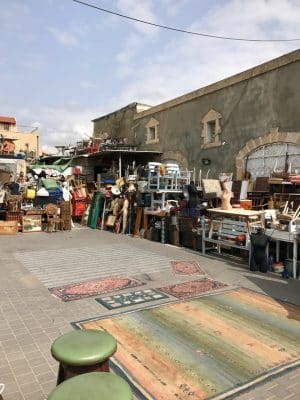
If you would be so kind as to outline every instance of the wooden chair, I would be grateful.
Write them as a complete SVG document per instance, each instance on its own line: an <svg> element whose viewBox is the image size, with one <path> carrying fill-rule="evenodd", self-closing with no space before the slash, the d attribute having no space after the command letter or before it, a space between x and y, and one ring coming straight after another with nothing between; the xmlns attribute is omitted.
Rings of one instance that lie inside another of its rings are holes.
<svg viewBox="0 0 300 400"><path fill-rule="evenodd" d="M252 200L252 209L255 210L262 210L267 208L268 206L268 202L270 198L270 197L269 193L265 192L248 192L248 199Z"/></svg>
<svg viewBox="0 0 300 400"><path fill-rule="evenodd" d="M55 228L56 224L59 224L62 231L64 228L64 221L59 214L59 210L56 204L50 203L51 204L47 204L46 209L47 224L47 228L48 232L53 232L53 231Z"/></svg>

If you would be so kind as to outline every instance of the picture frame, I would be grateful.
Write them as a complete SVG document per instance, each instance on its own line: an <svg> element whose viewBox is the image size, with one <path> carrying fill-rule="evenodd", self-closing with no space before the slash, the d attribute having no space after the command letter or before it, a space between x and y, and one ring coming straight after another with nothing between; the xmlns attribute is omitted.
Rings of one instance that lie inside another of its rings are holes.
<svg viewBox="0 0 300 400"><path fill-rule="evenodd" d="M214 193L215 197L220 197L222 193L222 190L220 182L218 179L203 179L202 182L203 187L203 191L205 195Z"/></svg>
<svg viewBox="0 0 300 400"><path fill-rule="evenodd" d="M27 217L25 214L22 218L22 231L23 233L34 232L38 232L42 231L42 216L40 215L28 215Z"/></svg>

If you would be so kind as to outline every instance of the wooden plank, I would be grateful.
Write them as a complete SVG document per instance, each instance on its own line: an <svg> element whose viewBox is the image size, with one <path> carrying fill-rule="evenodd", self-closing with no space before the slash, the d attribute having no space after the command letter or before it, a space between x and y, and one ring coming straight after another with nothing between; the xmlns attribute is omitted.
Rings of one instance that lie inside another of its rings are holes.
<svg viewBox="0 0 300 400"><path fill-rule="evenodd" d="M250 249L247 244L246 246L238 245L229 241L224 240L220 240L216 239L205 238L204 241L205 242L217 244L221 246L224 245L222 246L232 247L249 251Z"/></svg>

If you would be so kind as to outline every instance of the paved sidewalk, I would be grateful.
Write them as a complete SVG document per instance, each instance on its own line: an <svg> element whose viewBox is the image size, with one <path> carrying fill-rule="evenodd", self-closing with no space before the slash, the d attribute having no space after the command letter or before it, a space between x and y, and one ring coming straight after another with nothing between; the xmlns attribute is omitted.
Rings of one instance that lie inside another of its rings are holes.
<svg viewBox="0 0 300 400"><path fill-rule="evenodd" d="M217 280L233 286L241 286L267 294L273 297L300 305L300 281L292 280L284 280L272 274L253 273L229 260L224 261L202 256L199 252L134 238L126 235L117 235L107 232L80 227L69 232L19 234L15 236L0 236L0 382L4 382L6 386L3 396L3 400L43 400L55 386L58 364L51 356L50 348L54 339L71 329L70 322L113 313L90 298L64 303L49 294L48 288L90 279L124 274L144 282L143 288L153 288L181 281L194 280L196 276L175 276L169 269L169 260L196 260L207 274ZM300 367L258 386L254 389L233 398L241 400L294 400L300 398Z"/></svg>

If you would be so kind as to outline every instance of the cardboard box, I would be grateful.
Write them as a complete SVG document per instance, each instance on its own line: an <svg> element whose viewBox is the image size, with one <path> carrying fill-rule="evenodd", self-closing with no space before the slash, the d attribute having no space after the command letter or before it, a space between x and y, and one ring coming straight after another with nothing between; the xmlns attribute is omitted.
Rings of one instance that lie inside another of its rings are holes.
<svg viewBox="0 0 300 400"><path fill-rule="evenodd" d="M18 233L18 221L0 221L0 235L14 235Z"/></svg>

